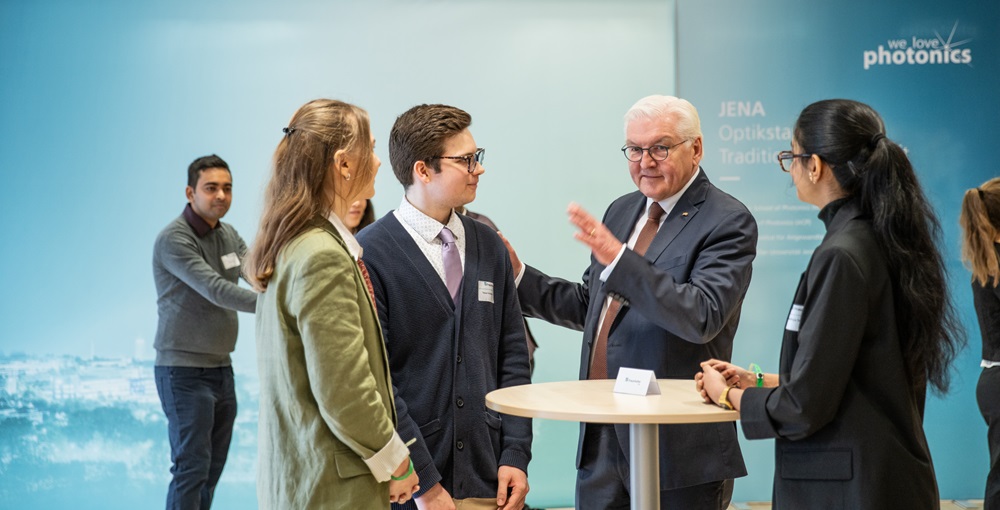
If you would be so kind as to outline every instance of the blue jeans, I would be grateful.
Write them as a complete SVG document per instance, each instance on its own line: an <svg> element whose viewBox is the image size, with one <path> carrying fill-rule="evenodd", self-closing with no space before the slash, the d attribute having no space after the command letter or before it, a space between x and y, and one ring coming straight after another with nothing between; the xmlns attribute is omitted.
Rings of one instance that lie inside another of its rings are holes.
<svg viewBox="0 0 1000 510"><path fill-rule="evenodd" d="M158 394L167 419L172 463L171 472L173 477L168 489L166 508L170 510L209 510L215 489L223 470L231 441L237 406L232 367L203 368L170 366L155 366L155 375Z"/></svg>

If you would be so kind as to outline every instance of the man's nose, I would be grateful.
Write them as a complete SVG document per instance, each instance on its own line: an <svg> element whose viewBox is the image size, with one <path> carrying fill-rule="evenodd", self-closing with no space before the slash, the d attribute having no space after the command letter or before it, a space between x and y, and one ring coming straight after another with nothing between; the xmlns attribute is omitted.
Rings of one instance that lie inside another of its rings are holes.
<svg viewBox="0 0 1000 510"><path fill-rule="evenodd" d="M476 166L472 174L477 176L482 174L485 173L485 169L483 165L477 162L475 164Z"/></svg>
<svg viewBox="0 0 1000 510"><path fill-rule="evenodd" d="M649 168L655 167L657 165L658 161L653 158L651 154L650 150L644 150L641 157L640 164L642 167Z"/></svg>

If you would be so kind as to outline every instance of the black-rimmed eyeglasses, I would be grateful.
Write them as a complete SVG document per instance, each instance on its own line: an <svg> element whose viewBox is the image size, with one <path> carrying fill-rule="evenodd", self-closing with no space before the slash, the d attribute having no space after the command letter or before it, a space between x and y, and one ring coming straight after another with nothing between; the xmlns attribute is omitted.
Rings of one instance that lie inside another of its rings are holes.
<svg viewBox="0 0 1000 510"><path fill-rule="evenodd" d="M439 159L449 159L465 161L468 173L474 173L477 164L481 164L484 160L485 150L484 148L477 148L474 154L462 156L435 156L428 158L428 160Z"/></svg>
<svg viewBox="0 0 1000 510"><path fill-rule="evenodd" d="M662 145L654 145L647 148L625 145L620 149L628 160L634 162L640 162L644 152L648 152L649 156L656 161L664 161L668 156L671 149L690 140L686 139L670 146Z"/></svg>
<svg viewBox="0 0 1000 510"><path fill-rule="evenodd" d="M782 151L777 154L777 159L781 168L785 172L790 172L794 161L797 158L808 158L813 156L813 154L807 153L796 154L791 151Z"/></svg>

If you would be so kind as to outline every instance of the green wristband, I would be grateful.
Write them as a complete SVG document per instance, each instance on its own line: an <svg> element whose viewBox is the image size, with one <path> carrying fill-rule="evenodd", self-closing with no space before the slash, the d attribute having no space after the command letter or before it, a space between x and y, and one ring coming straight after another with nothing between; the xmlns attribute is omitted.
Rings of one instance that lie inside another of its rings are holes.
<svg viewBox="0 0 1000 510"><path fill-rule="evenodd" d="M755 373L756 377L756 387L763 387L764 383L764 375L760 366L755 363L751 363L749 369Z"/></svg>
<svg viewBox="0 0 1000 510"><path fill-rule="evenodd" d="M403 475L399 477L394 476L390 475L391 480L399 481L403 480L410 476L414 472L414 468L413 463L411 458L409 461L409 466L407 472Z"/></svg>

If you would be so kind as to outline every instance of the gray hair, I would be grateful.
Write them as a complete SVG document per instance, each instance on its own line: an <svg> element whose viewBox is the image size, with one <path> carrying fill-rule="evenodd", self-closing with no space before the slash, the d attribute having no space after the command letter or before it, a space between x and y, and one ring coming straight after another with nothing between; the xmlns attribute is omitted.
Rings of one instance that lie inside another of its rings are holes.
<svg viewBox="0 0 1000 510"><path fill-rule="evenodd" d="M650 95L639 100L627 111L624 117L626 132L631 122L640 119L653 119L671 116L676 116L675 128L679 137L692 139L702 136L699 116L695 107L686 100L672 96L656 95Z"/></svg>

